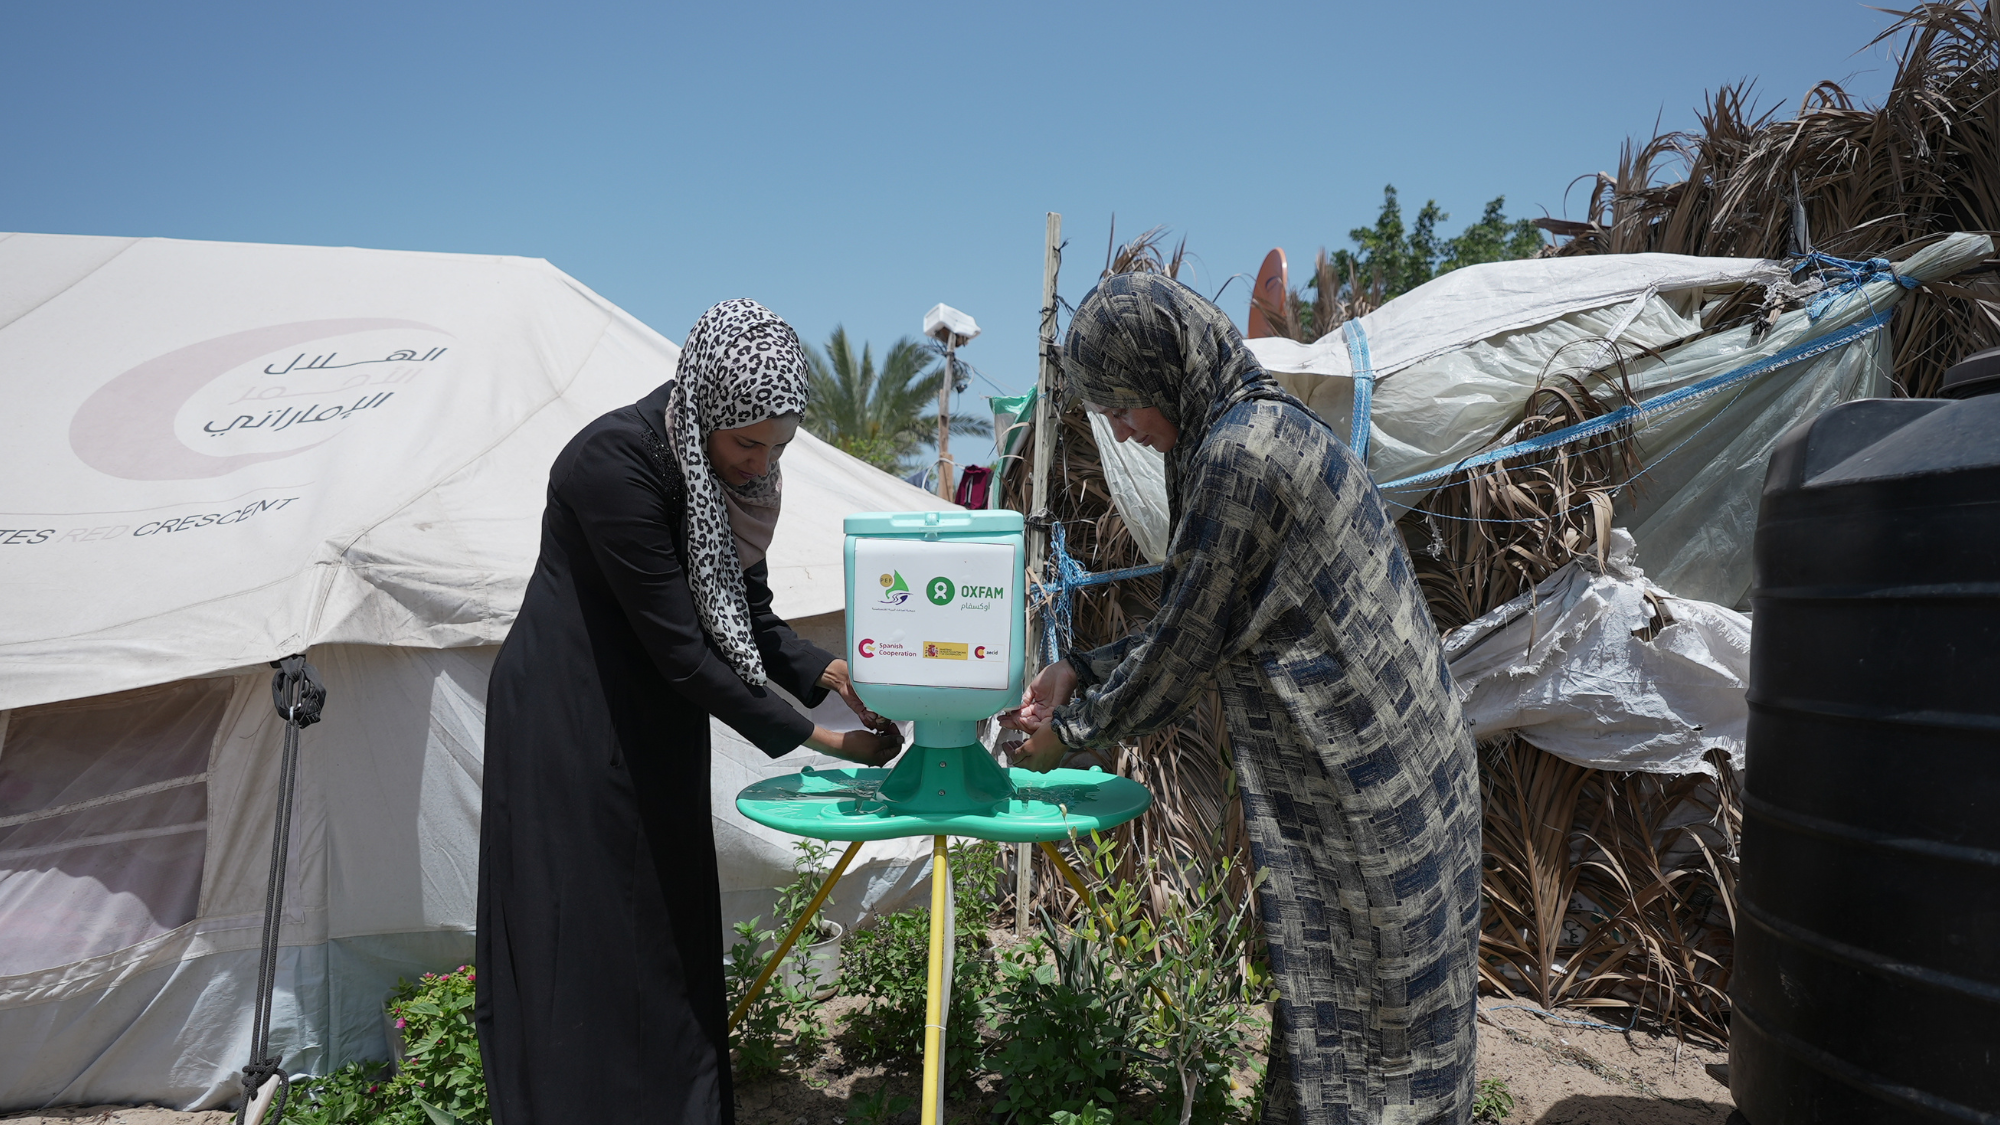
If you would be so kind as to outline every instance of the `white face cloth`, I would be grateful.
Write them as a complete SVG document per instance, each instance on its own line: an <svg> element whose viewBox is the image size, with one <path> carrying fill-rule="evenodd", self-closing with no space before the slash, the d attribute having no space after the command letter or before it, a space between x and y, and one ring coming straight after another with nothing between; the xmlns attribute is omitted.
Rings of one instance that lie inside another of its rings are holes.
<svg viewBox="0 0 2000 1125"><path fill-rule="evenodd" d="M781 499L781 473L775 461L766 475L738 488L727 486L713 473L706 442L712 431L740 428L780 415L804 412L809 397L808 363L796 333L787 323L753 300L734 299L713 306L696 323L686 338L665 413L668 441L682 471L687 492L687 557L683 560L695 603L708 637L748 684L763 685L767 676L753 635L742 571L762 557L774 530Z"/></svg>

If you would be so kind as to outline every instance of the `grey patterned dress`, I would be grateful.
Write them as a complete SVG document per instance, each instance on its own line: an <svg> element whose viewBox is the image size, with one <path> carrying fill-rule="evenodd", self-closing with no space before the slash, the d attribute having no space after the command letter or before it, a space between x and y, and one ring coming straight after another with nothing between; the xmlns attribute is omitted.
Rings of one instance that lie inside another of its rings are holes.
<svg viewBox="0 0 2000 1125"><path fill-rule="evenodd" d="M1064 346L1071 393L1105 409L1157 405L1181 430L1167 462L1174 523L1159 614L1135 635L1072 659L1082 687L1052 722L1068 748L1100 748L1150 732L1186 714L1210 677L1220 686L1256 865L1271 872L1259 904L1280 992L1266 1123L1465 1123L1473 1094L1480 816L1474 750L1451 691L1438 641L1403 547L1365 470L1328 427L1263 373L1224 314L1183 286L1152 274L1108 278L1079 308Z"/></svg>

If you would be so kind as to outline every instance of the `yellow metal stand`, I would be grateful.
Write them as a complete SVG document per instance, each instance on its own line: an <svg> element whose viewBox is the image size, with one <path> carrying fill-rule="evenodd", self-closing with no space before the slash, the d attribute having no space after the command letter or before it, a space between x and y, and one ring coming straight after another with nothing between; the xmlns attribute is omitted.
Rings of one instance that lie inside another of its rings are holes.
<svg viewBox="0 0 2000 1125"><path fill-rule="evenodd" d="M938 1125L942 1111L945 1018L949 1000L944 980L947 932L950 904L946 836L934 836L931 880L932 889L925 1034L924 1083L922 1092L921 1125Z"/></svg>
<svg viewBox="0 0 2000 1125"><path fill-rule="evenodd" d="M951 907L947 843L945 835L933 836L931 883L931 913L929 942L921 1125L938 1125L942 1119L946 1017L949 1001L945 980L948 934ZM729 1028L733 1032L857 854L863 842L852 842L729 1018ZM1095 912L1099 909L1095 898L1078 874L1051 843L1039 842L1063 877L1082 897L1085 907Z"/></svg>
<svg viewBox="0 0 2000 1125"><path fill-rule="evenodd" d="M931 918L928 959L923 1090L921 1125L939 1125L942 1109L945 1016L949 1000L944 980L950 905L950 891L946 836L933 837ZM806 923L814 916L861 847L862 841L852 842L831 873L731 1015L728 1028L733 1032L805 928Z"/></svg>

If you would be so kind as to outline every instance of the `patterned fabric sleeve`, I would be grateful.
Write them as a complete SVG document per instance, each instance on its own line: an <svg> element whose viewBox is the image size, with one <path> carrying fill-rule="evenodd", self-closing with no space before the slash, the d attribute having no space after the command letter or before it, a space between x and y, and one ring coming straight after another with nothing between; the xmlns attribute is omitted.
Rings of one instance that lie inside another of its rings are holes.
<svg viewBox="0 0 2000 1125"><path fill-rule="evenodd" d="M1072 664L1090 664L1088 678L1079 667L1080 682L1101 681L1084 688L1051 718L1059 740L1072 750L1099 749L1148 734L1177 720L1191 708L1218 664L1246 650L1284 606L1284 591L1272 589L1277 555L1289 517L1267 478L1277 463L1249 451L1225 424L1212 431L1183 485L1183 518L1169 550L1168 584L1160 611L1143 629ZM1121 657L1113 668L1103 666L1113 654Z"/></svg>
<svg viewBox="0 0 2000 1125"><path fill-rule="evenodd" d="M1092 650L1071 652L1066 660L1077 673L1079 687L1087 687L1102 683L1124 659L1128 651L1144 637L1144 630L1136 630L1124 637Z"/></svg>

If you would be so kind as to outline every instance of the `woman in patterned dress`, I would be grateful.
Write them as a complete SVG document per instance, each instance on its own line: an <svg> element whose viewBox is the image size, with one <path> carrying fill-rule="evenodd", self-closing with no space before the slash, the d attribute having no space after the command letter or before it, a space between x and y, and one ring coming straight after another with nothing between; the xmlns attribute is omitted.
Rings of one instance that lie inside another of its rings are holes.
<svg viewBox="0 0 2000 1125"><path fill-rule="evenodd" d="M1480 816L1474 751L1404 547L1365 468L1324 423L1264 373L1225 314L1184 286L1158 275L1134 273L1109 277L1077 309L1061 357L1072 397L1106 416L1119 440L1133 439L1165 453L1173 522L1159 613L1131 636L1044 668L1005 724L1032 733L1015 764L1046 771L1072 751L1105 748L1169 725L1187 712L1211 679L1220 690L1256 866L1270 871L1259 905L1279 992L1266 1125L1465 1123L1473 1095Z"/></svg>

